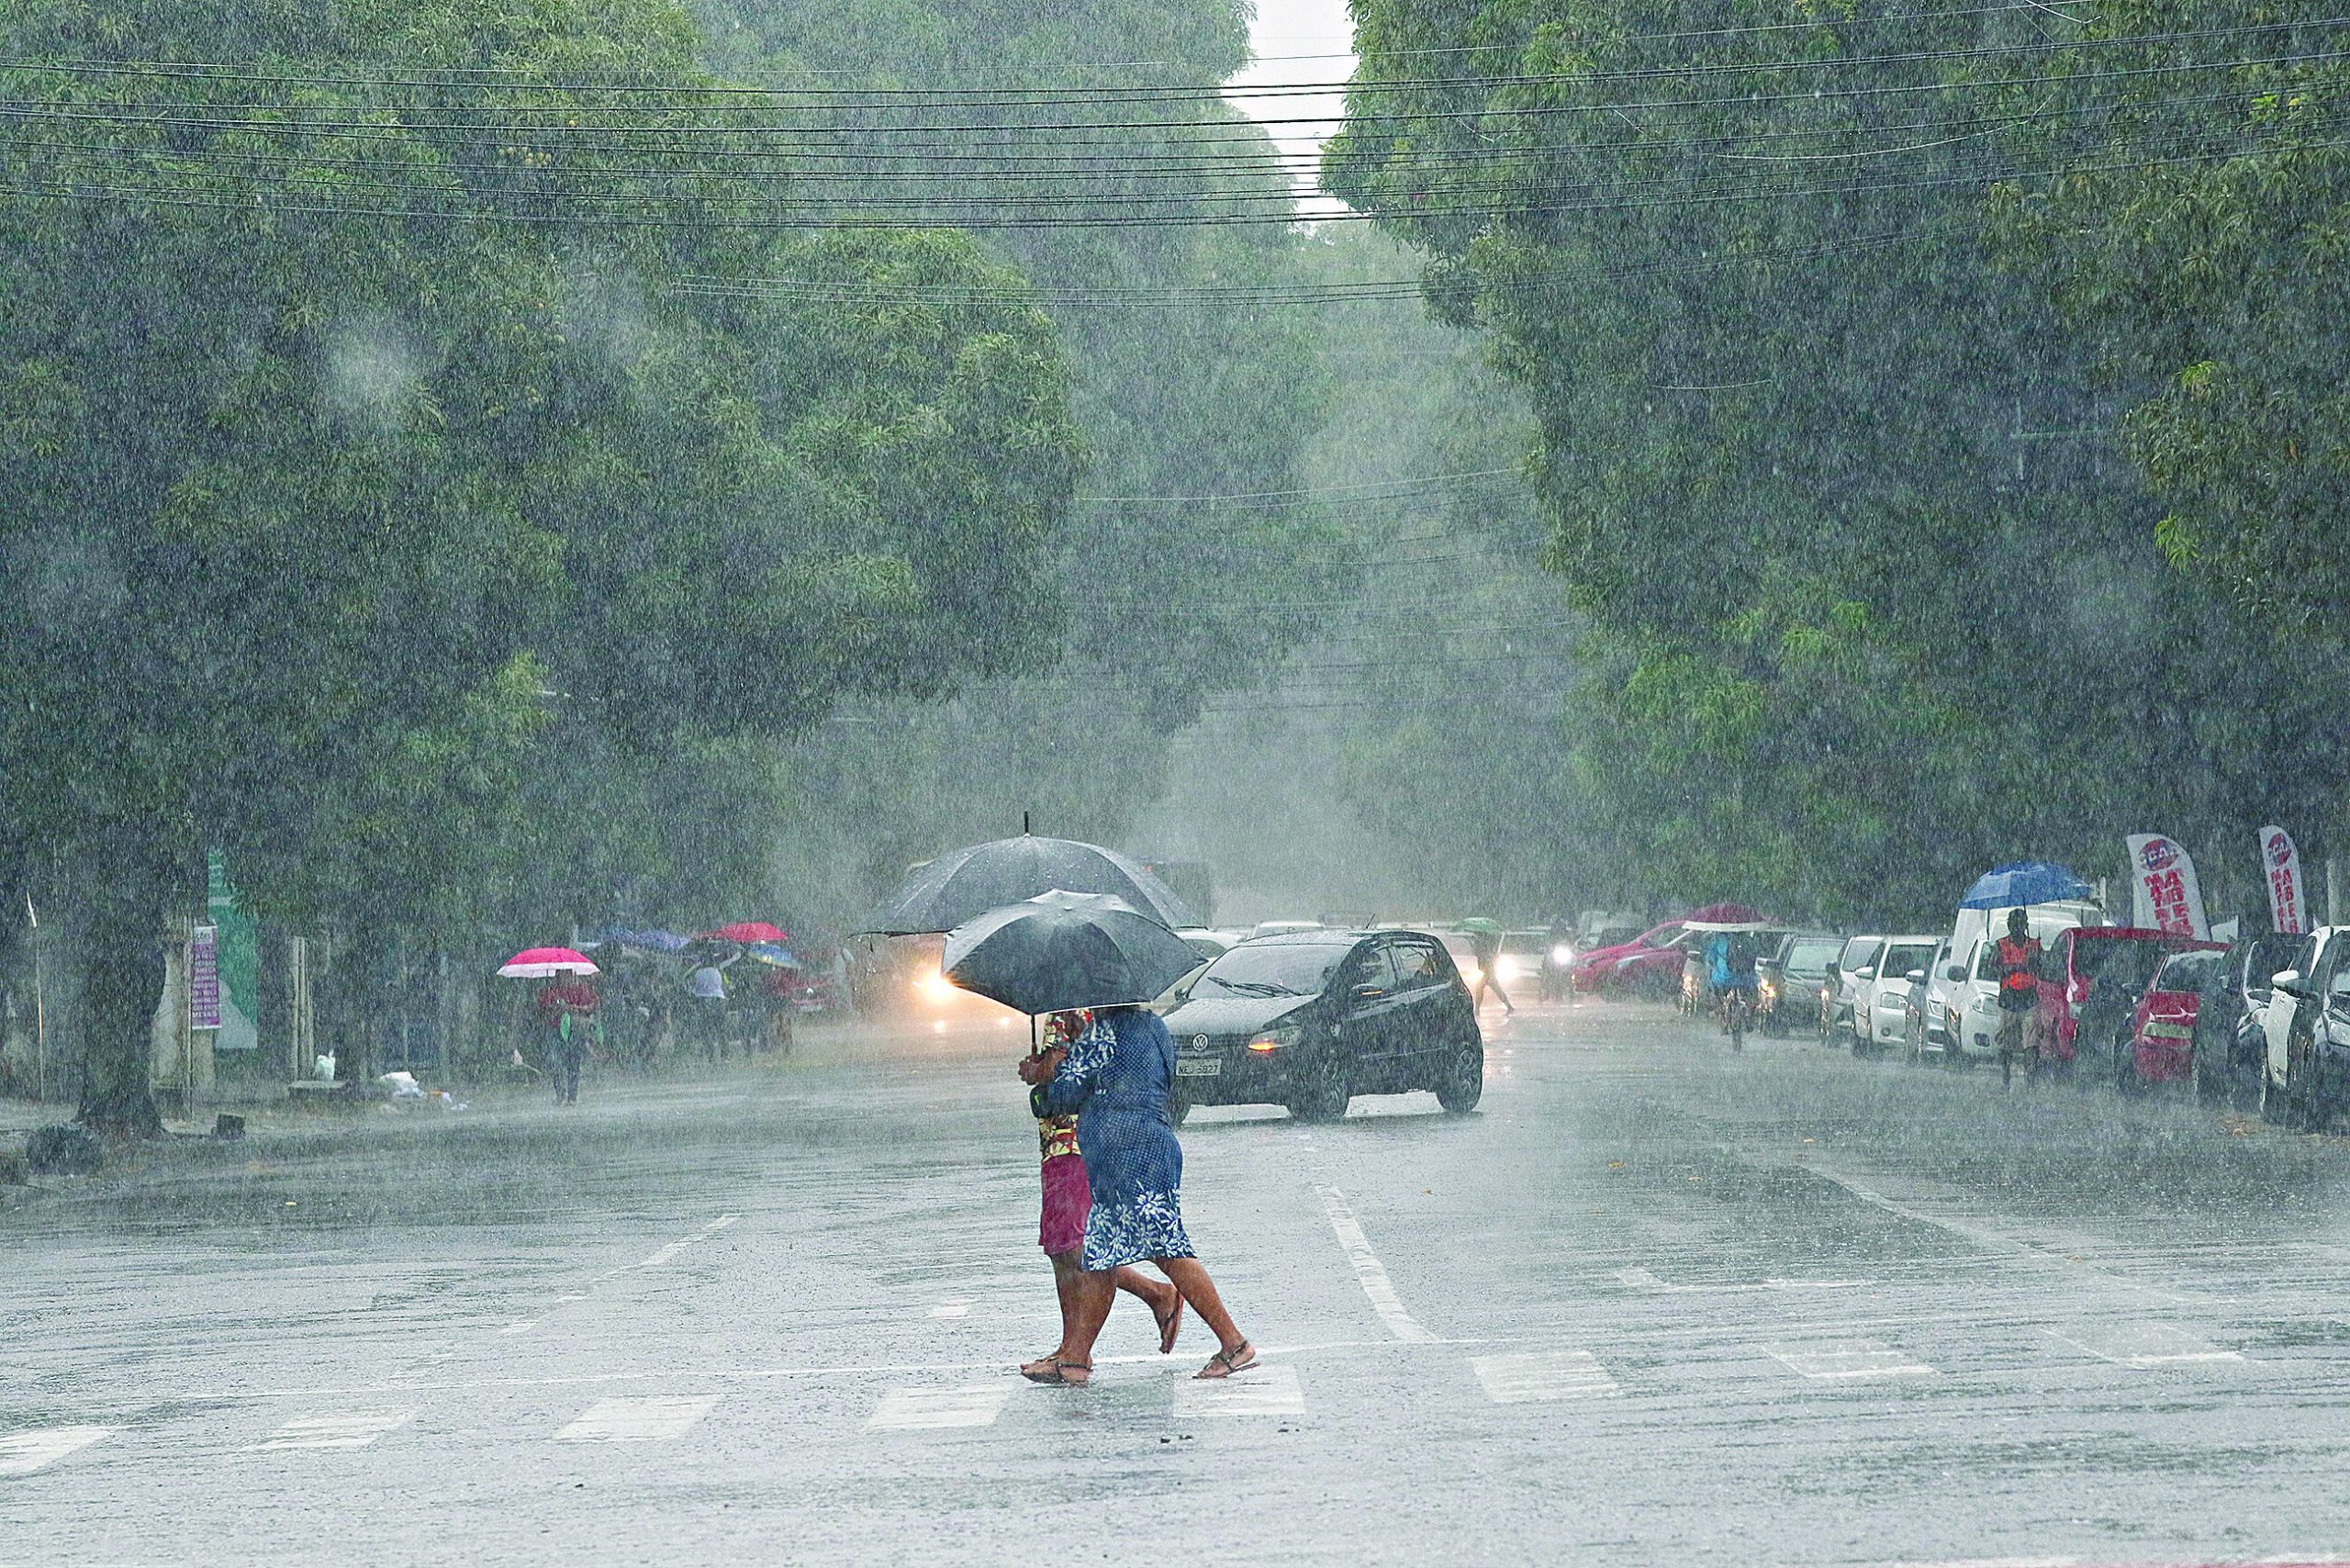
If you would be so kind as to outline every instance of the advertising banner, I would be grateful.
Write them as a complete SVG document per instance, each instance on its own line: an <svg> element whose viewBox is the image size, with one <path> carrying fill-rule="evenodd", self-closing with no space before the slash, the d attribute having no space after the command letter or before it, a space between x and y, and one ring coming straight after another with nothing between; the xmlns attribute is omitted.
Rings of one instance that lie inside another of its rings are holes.
<svg viewBox="0 0 2350 1568"><path fill-rule="evenodd" d="M189 976L192 1028L218 1030L222 1022L221 997L218 962L218 928L208 924L194 927L189 946Z"/></svg>
<svg viewBox="0 0 2350 1568"><path fill-rule="evenodd" d="M2306 909L2299 849L2289 834L2278 825L2261 828L2259 835L2260 863L2268 890L2274 929L2280 934L2298 935L2308 930Z"/></svg>
<svg viewBox="0 0 2350 1568"><path fill-rule="evenodd" d="M2210 934L2192 857L2174 840L2160 834L2131 834L2126 838L2132 868L2134 925L2201 938Z"/></svg>

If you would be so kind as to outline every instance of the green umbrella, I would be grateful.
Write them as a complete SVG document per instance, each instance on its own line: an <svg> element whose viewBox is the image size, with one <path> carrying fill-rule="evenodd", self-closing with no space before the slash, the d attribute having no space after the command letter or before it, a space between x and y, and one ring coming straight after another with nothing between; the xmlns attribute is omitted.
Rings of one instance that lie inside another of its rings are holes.
<svg viewBox="0 0 2350 1568"><path fill-rule="evenodd" d="M1493 935L1498 936L1505 933L1501 924L1492 919L1480 917L1460 921L1455 928L1460 934Z"/></svg>

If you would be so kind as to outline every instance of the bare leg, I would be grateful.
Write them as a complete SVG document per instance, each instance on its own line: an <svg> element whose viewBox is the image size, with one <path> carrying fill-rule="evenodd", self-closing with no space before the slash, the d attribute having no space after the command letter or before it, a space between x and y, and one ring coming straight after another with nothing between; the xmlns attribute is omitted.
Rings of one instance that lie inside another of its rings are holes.
<svg viewBox="0 0 2350 1568"><path fill-rule="evenodd" d="M1132 1267L1121 1267L1115 1271L1116 1288L1136 1295L1149 1308L1160 1329L1160 1353L1170 1353L1180 1327L1180 1312L1184 1299L1172 1283L1153 1280Z"/></svg>
<svg viewBox="0 0 2350 1568"><path fill-rule="evenodd" d="M1066 1368L1064 1381L1078 1383L1086 1382L1095 1341L1106 1319L1117 1289L1113 1271L1080 1271L1077 1277L1075 1318L1066 1350L1061 1358Z"/></svg>
<svg viewBox="0 0 2350 1568"><path fill-rule="evenodd" d="M1043 1376L1049 1382L1050 1361L1086 1359L1072 1352L1071 1346L1080 1313L1080 1282L1083 1274L1079 1263L1080 1253L1074 1251L1048 1256L1053 1268L1061 1320L1061 1338L1055 1350L1046 1357L1024 1365L1021 1370L1025 1376Z"/></svg>
<svg viewBox="0 0 2350 1568"><path fill-rule="evenodd" d="M1216 1333L1221 1350L1229 1350L1248 1343L1230 1316L1210 1275L1196 1258L1170 1258L1152 1260L1212 1332Z"/></svg>

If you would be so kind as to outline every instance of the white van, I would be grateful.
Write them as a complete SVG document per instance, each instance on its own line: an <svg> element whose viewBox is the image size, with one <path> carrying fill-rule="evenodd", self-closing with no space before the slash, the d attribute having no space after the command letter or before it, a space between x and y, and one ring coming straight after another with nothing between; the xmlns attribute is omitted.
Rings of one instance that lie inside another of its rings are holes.
<svg viewBox="0 0 2350 1568"><path fill-rule="evenodd" d="M1997 940L2006 934L2009 910L1959 910L1946 967L1942 972L1945 1029L1952 1036L1956 1052L1948 1059L1955 1066L1971 1058L1995 1058L1999 1018ZM2027 918L2027 932L2047 949L2065 930L2109 924L2102 907L2088 901L2061 901L2022 907Z"/></svg>

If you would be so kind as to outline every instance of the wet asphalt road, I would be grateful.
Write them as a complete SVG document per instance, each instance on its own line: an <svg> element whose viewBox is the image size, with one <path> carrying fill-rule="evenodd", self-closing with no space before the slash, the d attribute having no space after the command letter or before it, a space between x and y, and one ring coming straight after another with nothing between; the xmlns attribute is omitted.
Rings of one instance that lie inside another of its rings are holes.
<svg viewBox="0 0 2350 1568"><path fill-rule="evenodd" d="M2020 1558L2110 1563L2324 1559L2350 1546L2350 1144L2232 1125L2179 1103L2074 1091L2002 1097L1992 1081L1766 1041L1743 1055L1659 1009L1603 1003L1532 1013L1492 1029L1483 1110L1449 1118L1427 1096L1360 1101L1344 1125L1302 1128L1276 1112L1201 1111L1183 1133L1190 1228L1266 1363L1224 1387L1185 1381L1213 1346L1195 1326L1168 1361L1130 1301L1113 1316L1091 1390L1031 1388L1010 1369L1056 1338L1048 1274L1034 1245L1036 1170L1008 1035L843 1047L695 1084L595 1083L576 1114L521 1104L444 1125L402 1126L0 1215L0 1562L1225 1562L1868 1563Z"/></svg>

